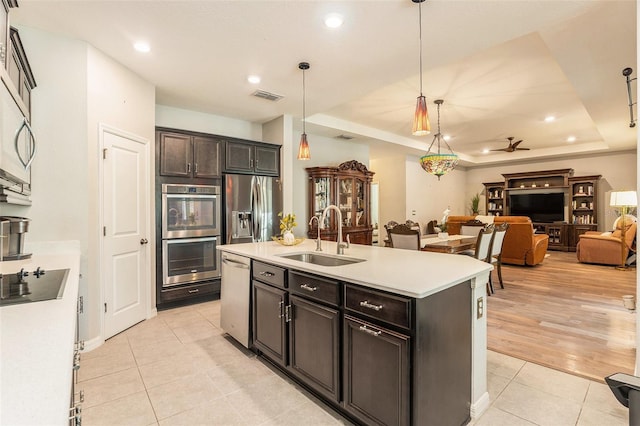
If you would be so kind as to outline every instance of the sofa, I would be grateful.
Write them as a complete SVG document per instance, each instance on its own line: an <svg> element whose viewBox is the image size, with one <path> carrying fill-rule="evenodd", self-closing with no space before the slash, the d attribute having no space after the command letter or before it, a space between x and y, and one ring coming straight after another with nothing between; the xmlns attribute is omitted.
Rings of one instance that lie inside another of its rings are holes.
<svg viewBox="0 0 640 426"><path fill-rule="evenodd" d="M523 216L498 216L492 217L494 224L510 223L504 240L502 252L502 264L508 264L533 266L543 262L548 247L549 237L545 234L535 234L532 222L529 217ZM462 224L476 219L476 216L449 216L447 220L447 232L452 235L459 234ZM486 221L481 217L477 217L481 220Z"/></svg>
<svg viewBox="0 0 640 426"><path fill-rule="evenodd" d="M635 249L634 243L636 237L637 225L634 218L626 223L625 238L625 243L622 247L622 222L617 220L613 232L605 232L589 231L581 234L576 249L576 253L578 261L584 263L589 263L622 266L622 259L627 259L629 252Z"/></svg>

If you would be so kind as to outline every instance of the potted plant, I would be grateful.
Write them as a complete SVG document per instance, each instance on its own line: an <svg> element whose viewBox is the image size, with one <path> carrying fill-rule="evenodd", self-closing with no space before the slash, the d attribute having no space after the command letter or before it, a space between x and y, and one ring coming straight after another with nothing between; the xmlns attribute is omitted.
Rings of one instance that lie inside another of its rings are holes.
<svg viewBox="0 0 640 426"><path fill-rule="evenodd" d="M472 214L474 215L478 215L479 213L479 206L480 198L478 193L476 193L471 199L471 206Z"/></svg>
<svg viewBox="0 0 640 426"><path fill-rule="evenodd" d="M297 224L295 220L295 214L290 213L283 216L282 211L277 215L281 218L280 221L280 228L283 241L285 245L293 245L295 242L295 237L292 230Z"/></svg>

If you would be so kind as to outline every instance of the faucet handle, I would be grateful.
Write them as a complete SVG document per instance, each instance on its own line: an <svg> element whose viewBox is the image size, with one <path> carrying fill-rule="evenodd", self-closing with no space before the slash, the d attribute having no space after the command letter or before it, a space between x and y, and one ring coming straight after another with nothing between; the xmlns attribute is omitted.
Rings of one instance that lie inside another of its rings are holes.
<svg viewBox="0 0 640 426"><path fill-rule="evenodd" d="M346 237L346 248L350 248L350 234L347 234Z"/></svg>

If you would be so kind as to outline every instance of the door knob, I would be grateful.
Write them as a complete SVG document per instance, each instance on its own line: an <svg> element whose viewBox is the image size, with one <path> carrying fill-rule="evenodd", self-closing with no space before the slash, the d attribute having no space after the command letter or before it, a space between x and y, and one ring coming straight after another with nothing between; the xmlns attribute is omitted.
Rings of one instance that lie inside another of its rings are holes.
<svg viewBox="0 0 640 426"><path fill-rule="evenodd" d="M144 238L140 240L140 244L143 245L147 244L148 242L149 241L145 238Z"/></svg>

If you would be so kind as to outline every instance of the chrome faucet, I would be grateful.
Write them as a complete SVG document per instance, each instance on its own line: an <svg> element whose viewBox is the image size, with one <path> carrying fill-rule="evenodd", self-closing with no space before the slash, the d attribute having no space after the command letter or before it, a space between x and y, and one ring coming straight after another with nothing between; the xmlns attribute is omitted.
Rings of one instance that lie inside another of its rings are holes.
<svg viewBox="0 0 640 426"><path fill-rule="evenodd" d="M317 223L317 232L316 247L316 251L322 251L320 233L320 220L318 216L314 216L310 219L309 224L309 226L312 226L313 220L315 219Z"/></svg>
<svg viewBox="0 0 640 426"><path fill-rule="evenodd" d="M320 222L323 230L325 228L324 224L325 224L326 217L330 209L336 210L337 214L338 231L337 240L337 254L344 254L344 248L349 246L342 242L342 216L341 211L338 206L334 205L328 205L324 210L321 217Z"/></svg>

